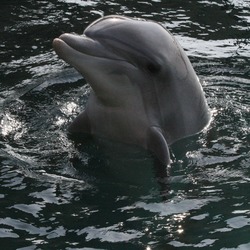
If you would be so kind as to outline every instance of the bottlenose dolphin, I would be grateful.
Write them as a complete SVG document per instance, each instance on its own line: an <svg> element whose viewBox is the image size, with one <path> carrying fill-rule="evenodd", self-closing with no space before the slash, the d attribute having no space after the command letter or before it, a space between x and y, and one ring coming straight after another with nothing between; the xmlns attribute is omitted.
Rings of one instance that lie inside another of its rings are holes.
<svg viewBox="0 0 250 250"><path fill-rule="evenodd" d="M175 38L161 25L153 21L117 16L106 16L95 21L86 28L83 35L70 34L66 33L53 40L53 46L58 56L78 70L88 81L92 89L86 108L73 122L69 127L69 133L87 133L125 143L138 145L150 151L164 164L170 164L169 145L178 140L201 131L210 121L210 112L199 80L187 56Z"/></svg>

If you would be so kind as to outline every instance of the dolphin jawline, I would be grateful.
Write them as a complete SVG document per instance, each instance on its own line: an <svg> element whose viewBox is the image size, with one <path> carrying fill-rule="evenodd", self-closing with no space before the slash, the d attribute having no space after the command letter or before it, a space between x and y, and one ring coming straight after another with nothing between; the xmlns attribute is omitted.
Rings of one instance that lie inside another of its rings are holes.
<svg viewBox="0 0 250 250"><path fill-rule="evenodd" d="M127 61L116 53L114 53L114 50L109 46L105 46L101 44L98 40L94 39L92 39L84 34L85 35L78 35L66 33L62 34L59 38L55 38L53 41L53 46L57 54L68 63L67 59L70 53L80 56L80 55L84 56L84 55L93 57L119 61Z"/></svg>

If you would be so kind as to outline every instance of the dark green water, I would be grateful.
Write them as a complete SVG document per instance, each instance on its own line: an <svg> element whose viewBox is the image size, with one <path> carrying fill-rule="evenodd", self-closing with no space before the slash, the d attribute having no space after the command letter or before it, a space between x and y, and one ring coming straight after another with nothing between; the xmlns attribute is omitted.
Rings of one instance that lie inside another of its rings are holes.
<svg viewBox="0 0 250 250"><path fill-rule="evenodd" d="M59 1L3 0L0 9L0 249L7 249L155 249L197 249L250 250L250 155L249 151L250 67L250 0L185 1L181 0L161 1L99 1L63 0ZM175 35L188 54L198 75L201 79L213 117L211 124L204 132L181 141L172 146L172 163L167 180L159 187L152 158L144 152L118 145L112 145L104 152L100 144L87 140L83 143L77 144L67 137L66 129L70 122L85 106L90 87L75 71L58 59L51 47L52 39L64 32L81 33L88 24L103 15L120 14L135 17L146 17L160 22Z"/></svg>

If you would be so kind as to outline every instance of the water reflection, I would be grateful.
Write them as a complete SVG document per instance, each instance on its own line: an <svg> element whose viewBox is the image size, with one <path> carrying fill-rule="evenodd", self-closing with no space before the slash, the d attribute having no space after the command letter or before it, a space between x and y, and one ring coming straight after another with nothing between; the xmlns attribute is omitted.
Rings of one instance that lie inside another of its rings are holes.
<svg viewBox="0 0 250 250"><path fill-rule="evenodd" d="M6 113L4 117L1 121L1 132L2 136L6 137L7 136L11 134L14 134L14 140L17 140L23 136L21 135L27 131L27 129L25 129L24 124L19 121L14 118L16 117L11 117L11 115L7 114ZM21 129L21 133L20 131Z"/></svg>
<svg viewBox="0 0 250 250"><path fill-rule="evenodd" d="M250 180L249 163L249 58L249 1L238 0L228 1L126 1L92 1L64 0L58 1L11 1L4 3L0 11L0 75L0 163L0 199L1 205L0 228L0 242L3 248L8 249L28 248L33 249L84 249L188 249L192 248L231 249L250 249L249 236L250 218L248 189ZM200 78L206 82L204 88L211 108L216 111L213 122L205 132L177 143L172 148L173 158L172 167L168 169L170 176L162 187L156 175L153 160L142 152L119 150L117 146L101 147L98 143L92 142L76 145L67 137L66 129L72 118L83 109L90 89L83 78L60 62L52 51L51 40L62 33L75 31L81 33L86 25L102 15L123 14L131 16L149 18L160 22L175 35L187 52Z"/></svg>

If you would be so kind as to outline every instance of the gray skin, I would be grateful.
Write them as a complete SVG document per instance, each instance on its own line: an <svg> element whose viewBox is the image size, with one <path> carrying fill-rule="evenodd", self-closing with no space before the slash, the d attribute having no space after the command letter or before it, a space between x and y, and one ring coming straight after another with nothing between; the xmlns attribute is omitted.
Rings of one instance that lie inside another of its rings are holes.
<svg viewBox="0 0 250 250"><path fill-rule="evenodd" d="M69 133L88 133L96 136L108 138L120 142L138 145L150 151L164 164L170 164L169 145L178 140L201 131L210 122L210 114L200 82L186 54L174 37L162 26L156 22L117 16L106 16L95 21L86 28L83 35L70 34L66 33L53 40L53 46L58 56L78 70L88 81L92 89L86 108L73 122L69 128Z"/></svg>

